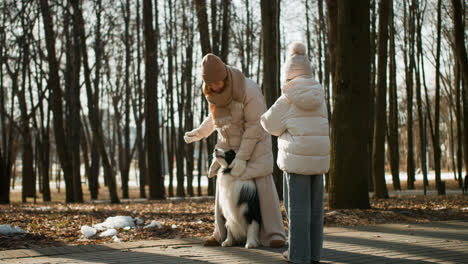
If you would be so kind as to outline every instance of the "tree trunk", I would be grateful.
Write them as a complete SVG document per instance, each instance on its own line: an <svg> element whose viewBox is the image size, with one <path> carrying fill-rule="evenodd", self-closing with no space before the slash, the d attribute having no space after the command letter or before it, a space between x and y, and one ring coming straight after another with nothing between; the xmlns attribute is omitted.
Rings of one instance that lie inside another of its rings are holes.
<svg viewBox="0 0 468 264"><path fill-rule="evenodd" d="M229 38L230 36L229 32L231 20L230 17L230 12L231 0L222 0L223 16L222 30L221 39L221 60L226 64L228 64L229 42Z"/></svg>
<svg viewBox="0 0 468 264"><path fill-rule="evenodd" d="M2 143L0 151L0 204L10 204L10 191L11 171L8 167L8 154L7 133L6 120L5 115L6 111L5 107L5 93L3 76L4 52L4 48L5 36L4 27L0 27L0 74L0 94L0 115L1 135ZM6 16L3 13L2 17L2 24L5 24Z"/></svg>
<svg viewBox="0 0 468 264"><path fill-rule="evenodd" d="M330 182L329 191L329 209L348 208L369 208L368 185L368 159L369 153L368 142L370 130L364 128L368 127L370 117L369 106L371 102L369 85L370 77L370 41L369 30L362 30L370 27L369 16L370 5L368 1L338 1L337 5L336 66L333 86L335 91L333 101L334 108L331 126L331 141L332 145L331 152ZM354 153L351 158L348 153ZM352 107L353 111L349 111Z"/></svg>
<svg viewBox="0 0 468 264"><path fill-rule="evenodd" d="M48 106L46 123L46 127L42 129L42 140L40 149L39 158L41 164L39 168L40 168L40 174L42 175L42 179L41 183L42 187L43 201L46 202L50 202L51 200L50 186L49 184L50 178L49 174L50 164L50 139L49 134L50 130L49 126L50 122L50 107Z"/></svg>
<svg viewBox="0 0 468 264"><path fill-rule="evenodd" d="M467 90L468 76L468 61L464 38L464 27L462 17L463 10L460 0L451 0L452 4L452 8L455 40L456 54L463 78L462 86L463 114L464 119L463 120L464 127L463 131L464 137L464 151L465 171L466 169L465 178L468 174L468 138L467 134L468 128L468 94Z"/></svg>
<svg viewBox="0 0 468 264"><path fill-rule="evenodd" d="M468 128L468 86L466 85L467 81L464 81L463 84L462 92L463 106L463 122L464 128L463 126L464 136L464 153L465 173L465 179L468 175L468 132L467 134Z"/></svg>
<svg viewBox="0 0 468 264"><path fill-rule="evenodd" d="M263 73L262 90L264 91L267 107L268 108L273 105L280 94L279 73L280 48L278 44L279 38L278 14L279 10L279 4L278 0L272 1L261 0L261 18L262 26L263 48ZM280 199L282 199L282 174L275 162L274 167L273 176ZM276 161L278 149L276 137L272 137L274 160Z"/></svg>
<svg viewBox="0 0 468 264"><path fill-rule="evenodd" d="M441 39L441 0L438 0L437 9L437 33L436 60L435 89L435 109L434 132L433 144L434 152L435 174L435 178L436 186L439 195L442 195L441 190L438 186L439 186L441 179L441 160L440 137L440 83L440 61Z"/></svg>
<svg viewBox="0 0 468 264"><path fill-rule="evenodd" d="M143 108L143 96L141 76L141 45L142 47L141 39L141 35L140 31L141 29L140 4L140 0L137 0L136 3L136 19L137 41L136 43L137 47L137 67L135 79L137 91L136 95L137 97L134 101L134 114L136 122L136 136L137 138L135 143L137 147L138 158L139 176L139 182L140 198L146 198L146 192L145 187L147 183L147 171L145 151L144 144L144 137L143 133L142 122L144 117Z"/></svg>
<svg viewBox="0 0 468 264"><path fill-rule="evenodd" d="M198 26L200 35L200 39L202 55L204 56L209 53L212 52L210 41L210 35L207 15L206 0L195 0L195 5L198 21Z"/></svg>
<svg viewBox="0 0 468 264"><path fill-rule="evenodd" d="M94 92L92 89L90 75L91 70L88 65L88 61L85 35L84 28L84 21L82 15L81 8L77 7L76 12L78 16L78 27L80 38L80 46L82 49L84 74L86 91L88 99L88 113L94 141L100 153L104 169L104 173L105 183L108 187L110 198L112 203L119 203L120 201L117 194L114 170L106 149L102 127L100 119L97 97L99 93L101 59L102 50L100 40L100 29L97 30L96 45L95 55L96 59L94 87ZM99 13L98 17L98 21L100 21L100 13L102 9L101 0L99 0L97 9Z"/></svg>
<svg viewBox="0 0 468 264"><path fill-rule="evenodd" d="M311 43L310 37L311 38L310 26L309 11L309 0L305 0L305 8L306 26L306 36L307 50L307 54L310 61L311 57L311 52L312 48ZM321 2L320 0L317 2Z"/></svg>
<svg viewBox="0 0 468 264"><path fill-rule="evenodd" d="M184 131L191 131L193 127L192 87L193 85L192 81L193 59L193 45L194 35L192 23L185 23L186 19L189 19L185 15L185 9L183 21L184 19L185 34L183 34L187 37L187 41L185 49L186 60L184 64L184 71L185 89L182 85L182 89L185 91L184 102L184 123L185 128L181 127L185 130L182 130L179 136L182 144L180 147L185 149L186 166L187 174L187 191L189 196L194 196L193 188L192 184L193 180L194 160L194 144L186 144L183 140ZM213 39L213 43L218 43L219 37ZM193 18L187 21L193 21ZM187 6L191 6L187 2Z"/></svg>
<svg viewBox="0 0 468 264"><path fill-rule="evenodd" d="M457 151L456 156L457 163L458 181L459 187L463 187L463 178L462 171L463 167L462 154L462 136L463 138L462 130L462 126L461 105L461 101L462 93L461 95L460 74L460 68L458 64L458 59L455 59L455 64L456 66L454 70L455 72L455 84L456 94L455 98L456 102L456 110L455 114L456 118L457 134L457 140L456 147Z"/></svg>
<svg viewBox="0 0 468 264"><path fill-rule="evenodd" d="M59 65L57 60L55 48L55 34L53 30L53 22L49 5L47 0L40 0L40 6L41 12L44 22L43 22L46 39L47 58L49 65L49 72L48 87L52 90L50 98L50 103L54 116L53 123L54 121L54 133L58 156L66 179L72 179L72 165L70 157L67 151L69 149L65 134L63 118L63 110L62 91L60 87L60 82L58 73L59 69ZM68 195L66 198L66 202L71 202L73 198Z"/></svg>
<svg viewBox="0 0 468 264"><path fill-rule="evenodd" d="M329 86L327 90L328 99L327 97L328 117L329 123L331 124L332 115L331 108L332 103L330 94L335 95L334 85L334 76L336 65L335 60L336 62L336 48L337 26L337 0L326 0L327 6L326 12L327 12L327 49L327 53L326 57L328 69L327 74L325 80L325 87ZM326 191L329 192L330 180L330 171L326 175ZM330 128L330 135L331 133L331 126ZM331 77L331 83L330 80L330 75Z"/></svg>
<svg viewBox="0 0 468 264"><path fill-rule="evenodd" d="M416 94L419 124L420 151L421 169L423 176L423 180L425 195L428 182L427 179L427 164L426 155L427 151L426 132L425 119L426 121L426 115L423 110L421 90L422 89L421 82L421 72L425 69L421 67L422 63L423 50L422 49L422 26L424 14L424 11L420 12L418 7L417 18L417 27L416 31L417 35L417 53L416 82Z"/></svg>
<svg viewBox="0 0 468 264"><path fill-rule="evenodd" d="M387 50L389 9L392 4L393 6L392 0L379 0L379 7L378 44L378 63L376 101L375 124L373 146L373 174L375 197L378 198L389 198L385 180L385 143L386 121L386 100L387 86L386 88L387 77L386 73L387 67Z"/></svg>
<svg viewBox="0 0 468 264"><path fill-rule="evenodd" d="M159 132L159 111L157 93L157 81L158 67L156 63L157 61L157 43L155 36L158 30L158 25L156 22L156 32L153 28L152 4L150 0L144 0L143 5L143 12L144 30L146 54L145 59L145 118L148 170L150 181L150 199L164 199L165 197L163 177L161 171L161 166L160 149L161 151ZM154 7L157 13L157 6Z"/></svg>
<svg viewBox="0 0 468 264"><path fill-rule="evenodd" d="M407 118L406 122L407 136L407 189L414 189L415 172L414 163L413 122L413 85L414 57L414 14L414 6L415 5L411 4L409 14L409 19L407 20L409 31L409 35L408 39L409 43L409 48L405 50L408 55L405 55L405 62L407 62L409 61L409 65L405 63L405 73L407 98Z"/></svg>
<svg viewBox="0 0 468 264"><path fill-rule="evenodd" d="M211 37L212 43L212 47L213 53L219 56L220 54L220 31L217 23L219 18L218 13L218 1L216 0L211 0L210 4L211 6L211 29L212 35L211 33L212 39ZM186 7L191 5L189 3L185 3Z"/></svg>
<svg viewBox="0 0 468 264"><path fill-rule="evenodd" d="M393 4L391 4L389 12L390 12L389 16L390 41L389 74L389 106L388 145L390 160L390 164L392 176L392 182L394 190L401 190L399 175L399 149L398 112L398 98L396 80L395 36L395 31L393 9Z"/></svg>
<svg viewBox="0 0 468 264"><path fill-rule="evenodd" d="M370 39L371 73L370 78L371 100L371 104L369 110L370 113L376 113L371 115L368 129L373 132L370 133L368 142L369 152L369 170L368 177L369 191L372 192L374 191L374 187L375 185L373 175L373 150L374 140L375 120L375 114L377 113L376 92L376 37L377 34L376 29L377 14L376 7L376 0L371 0L371 24Z"/></svg>
<svg viewBox="0 0 468 264"><path fill-rule="evenodd" d="M78 12L73 12L73 55L71 56L72 60L72 80L69 101L67 105L69 110L69 119L67 118L69 141L69 150L71 153L73 168L73 188L74 202L83 203L83 196L81 182L81 174L80 167L81 163L80 156L80 129L81 125L80 116L80 74L81 56L80 47L81 49L80 40L80 21ZM80 9L79 4L79 0L72 0L73 9L76 10Z"/></svg>
<svg viewBox="0 0 468 264"><path fill-rule="evenodd" d="M19 56L20 60L22 59L22 69L21 74L22 76L21 89L19 89L18 80L18 74L13 73L11 74L13 81L13 88L17 93L21 114L20 127L20 131L22 139L22 201L25 202L27 197L33 197L35 185L34 182L33 153L33 149L31 139L31 133L29 123L30 120L26 100L26 89L27 75L29 60L29 51L26 36L21 36L23 44L22 51Z"/></svg>
<svg viewBox="0 0 468 264"><path fill-rule="evenodd" d="M122 155L122 163L120 167L121 178L122 184L122 198L129 198L129 189L128 185L129 177L129 173L132 157L132 150L130 146L130 114L131 110L130 105L130 98L132 93L130 83L130 68L131 62L130 23L130 0L125 0L125 6L122 6L123 15L124 21L124 35L125 57L125 75L124 79L125 85L124 108L125 109L124 118L125 118L124 125L124 142L123 151L119 154Z"/></svg>

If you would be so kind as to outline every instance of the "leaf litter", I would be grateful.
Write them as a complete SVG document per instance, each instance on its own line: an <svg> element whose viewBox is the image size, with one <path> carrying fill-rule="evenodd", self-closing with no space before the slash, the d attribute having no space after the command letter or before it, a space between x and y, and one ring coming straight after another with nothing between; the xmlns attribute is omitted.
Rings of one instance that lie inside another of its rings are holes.
<svg viewBox="0 0 468 264"><path fill-rule="evenodd" d="M214 213L214 199L180 199L173 200L134 202L118 204L99 204L95 203L73 204L55 203L21 204L0 205L0 224L20 228L25 231L24 233L0 234L0 250L54 246L97 244L146 240L192 237L207 237L213 233ZM330 210L325 203L324 226L347 226L370 225L393 223L412 223L451 220L468 220L468 195L432 196L409 196L386 199L370 198L371 209L350 209ZM107 218L121 216L120 220L125 219L131 219L135 225L130 227L122 224L110 225L106 230L116 229L109 232L109 236L100 236L96 227L105 223ZM287 219L282 206L284 225L287 229Z"/></svg>

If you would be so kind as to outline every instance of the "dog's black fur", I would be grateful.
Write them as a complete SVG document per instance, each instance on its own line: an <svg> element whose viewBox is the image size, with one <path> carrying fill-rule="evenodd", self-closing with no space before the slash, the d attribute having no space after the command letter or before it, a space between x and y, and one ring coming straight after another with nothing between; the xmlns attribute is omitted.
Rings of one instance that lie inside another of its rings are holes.
<svg viewBox="0 0 468 264"><path fill-rule="evenodd" d="M258 193L257 188L252 192L248 187L243 186L240 192L239 199L237 205L240 206L244 203L248 203L248 211L244 214L249 224L255 219L258 223L262 223L261 213L260 209ZM225 154L224 158L229 166L232 162L236 156L236 152L232 149L224 153ZM228 168L224 169L224 173L230 173L232 169L228 167Z"/></svg>
<svg viewBox="0 0 468 264"><path fill-rule="evenodd" d="M255 247L259 245L258 238L258 234L254 234L260 230L260 225L262 221L258 192L254 180L246 180L230 175L232 169L230 167L237 154L234 150L224 151L220 149L215 149L215 157L221 166L218 177L220 192L220 197L221 215L225 218L228 235L227 239L223 242L222 246L232 246L230 245L241 243L247 239L246 248ZM225 212L230 217L228 220L224 214ZM258 231L248 231L252 228Z"/></svg>

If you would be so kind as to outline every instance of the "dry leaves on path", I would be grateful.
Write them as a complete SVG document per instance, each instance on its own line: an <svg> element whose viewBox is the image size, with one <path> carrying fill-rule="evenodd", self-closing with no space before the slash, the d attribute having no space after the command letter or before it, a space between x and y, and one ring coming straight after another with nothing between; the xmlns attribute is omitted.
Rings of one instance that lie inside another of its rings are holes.
<svg viewBox="0 0 468 264"><path fill-rule="evenodd" d="M96 236L89 238L84 237L80 231L81 226L86 225L91 226L105 221L107 217L120 215L138 217L144 221L145 226L153 220L158 221L163 227L148 228L118 229L118 236L121 242L129 241L187 237L205 237L211 235L213 231L214 213L214 199L188 199L182 200L148 201L117 204L71 204L53 203L0 205L0 224L6 224L23 228L28 233L12 235L0 235L0 250L19 248L29 248L60 245L97 244L112 242L112 237L103 238ZM424 222L444 220L468 220L468 196L464 195L439 196L411 196L399 198L381 199L371 199L371 209L365 209L329 210L325 205L325 226L343 226L372 225L384 223L405 223ZM287 221L284 216L284 221L287 228Z"/></svg>

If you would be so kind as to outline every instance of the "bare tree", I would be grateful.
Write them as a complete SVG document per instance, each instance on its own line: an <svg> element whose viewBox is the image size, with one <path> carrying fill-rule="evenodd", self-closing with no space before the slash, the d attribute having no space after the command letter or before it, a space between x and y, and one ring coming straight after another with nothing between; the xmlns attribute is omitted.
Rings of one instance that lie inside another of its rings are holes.
<svg viewBox="0 0 468 264"><path fill-rule="evenodd" d="M230 14L231 0L222 0L223 16L222 21L223 21L222 25L221 44L221 59L224 63L228 63L229 44L230 30L230 22L231 24Z"/></svg>
<svg viewBox="0 0 468 264"><path fill-rule="evenodd" d="M163 175L162 177L160 151L161 147L159 135L159 111L157 93L157 77L158 70L156 62L157 60L157 42L155 38L155 32L159 30L157 26L155 31L153 28L153 16L152 12L153 8L150 0L143 0L143 13L145 44L145 120L147 152L148 171L150 182L150 199L164 199L165 197ZM157 11L157 6L154 7Z"/></svg>
<svg viewBox="0 0 468 264"><path fill-rule="evenodd" d="M468 61L466 49L464 43L464 29L462 17L462 13L463 9L460 0L452 0L452 10L453 16L456 53L461 70L463 78L463 87L462 91L463 105L464 127L465 134L464 139L464 154L465 168L467 172L468 170L468 136L466 136L468 129L468 93L467 89L468 77ZM468 171L465 175L467 178Z"/></svg>
<svg viewBox="0 0 468 264"><path fill-rule="evenodd" d="M179 124L180 130L179 135L181 142L179 147L185 151L187 178L187 191L189 196L194 196L194 193L192 185L193 180L194 160L194 144L185 144L183 140L184 131L191 131L193 128L193 108L192 104L193 92L192 88L193 84L193 60L194 32L193 23L194 19L193 15L187 16L186 14L187 8L184 8L183 13L183 29L185 33L186 40L185 45L185 60L183 70L183 80L181 88L184 92L183 97L183 104L184 122ZM186 6L190 7L188 0L186 1ZM198 186L200 189L200 181ZM194 12L188 12L189 14Z"/></svg>
<svg viewBox="0 0 468 264"><path fill-rule="evenodd" d="M426 132L426 116L423 110L423 106L421 92L422 87L421 84L421 71L423 68L421 67L423 58L422 41L422 27L425 9L427 3L426 1L423 9L418 7L416 15L416 21L417 25L416 27L417 49L416 85L416 95L418 116L419 122L420 153L421 165L421 169L423 174L423 178L424 192L426 195L427 184L428 186L427 173L427 168L426 151L427 147Z"/></svg>
<svg viewBox="0 0 468 264"><path fill-rule="evenodd" d="M392 178L393 190L401 190L399 175L399 145L398 141L399 137L398 126L399 119L398 118L398 100L396 70L396 60L395 34L396 36L394 21L393 2L389 10L389 34L390 32L389 49L389 106L388 129L387 137L388 139L388 145Z"/></svg>
<svg viewBox="0 0 468 264"><path fill-rule="evenodd" d="M437 5L437 30L436 63L435 84L436 82L435 93L435 111L433 139L434 156L435 172L435 176L436 186L438 190L439 195L444 194L446 192L439 187L441 180L441 161L440 138L440 76L440 61L441 39L441 11L442 13L441 4L442 4L441 0L438 0Z"/></svg>
<svg viewBox="0 0 468 264"><path fill-rule="evenodd" d="M372 0L371 3L370 38L371 69L370 81L371 95L371 104L369 107L369 113L376 113L377 108L376 97L376 46L377 34L376 27L377 19L377 15L376 0ZM372 132L369 136L368 144L369 150L369 170L368 177L369 191L374 191L374 187L375 185L373 175L373 157L374 133ZM370 117L368 130L374 131L375 125L375 114L372 114Z"/></svg>
<svg viewBox="0 0 468 264"><path fill-rule="evenodd" d="M136 124L136 140L135 144L137 149L139 173L139 182L140 198L146 198L146 194L145 187L147 184L147 169L144 142L143 126L142 126L144 119L144 114L143 99L144 95L142 86L141 73L141 29L140 4L140 0L137 0L136 3L136 36L137 55L136 64L135 81L136 93L132 93L133 97L133 109L134 117Z"/></svg>
<svg viewBox="0 0 468 264"><path fill-rule="evenodd" d="M404 48L405 76L407 99L406 103L407 109L406 129L407 131L407 189L414 189L415 174L414 155L413 116L413 80L415 64L414 55L415 32L414 11L416 3L413 1L409 8L409 15L407 15L407 2L404 0L405 32Z"/></svg>
<svg viewBox="0 0 468 264"><path fill-rule="evenodd" d="M53 120L54 126L54 133L59 160L63 171L66 182L66 202L74 202L74 197L72 191L73 190L71 181L73 173L73 168L72 160L68 151L68 145L63 118L63 98L62 91L60 87L59 70L59 65L57 59L55 47L55 34L53 28L53 21L48 1L46 0L40 0L40 8L44 23L43 24L45 33L47 54L49 69L48 87L51 89L50 102L54 116Z"/></svg>
<svg viewBox="0 0 468 264"><path fill-rule="evenodd" d="M262 88L266 101L267 107L270 107L280 95L280 86L279 82L280 72L279 73L280 48L278 44L279 40L279 19L278 15L279 11L279 0L271 1L261 0L261 13L263 44L263 75ZM273 176L279 197L282 197L282 179L281 172L275 162ZM276 137L273 137L272 143L273 147L274 160L276 161L278 149Z"/></svg>
<svg viewBox="0 0 468 264"><path fill-rule="evenodd" d="M386 112L387 76L386 72L387 68L387 50L389 9L392 4L392 0L379 0L378 9L379 16L378 33L378 53L377 80L376 103L375 122L373 146L373 171L374 189L376 198L389 198L385 180L385 142L386 120Z"/></svg>
<svg viewBox="0 0 468 264"><path fill-rule="evenodd" d="M368 111L370 102L370 92L369 87L370 73L370 38L369 31L361 28L370 28L369 13L370 8L369 1L337 1L336 48L335 61L336 65L334 79L334 94L333 101L334 109L331 124L331 141L332 145L331 152L330 184L329 189L329 208L369 208L368 185L368 160L361 157L368 157L369 153L368 142L370 130L361 128L367 128L369 123L370 115ZM353 153L353 158L346 154ZM349 111L352 103L353 111Z"/></svg>
<svg viewBox="0 0 468 264"><path fill-rule="evenodd" d="M195 0L195 5L198 21L198 25L200 36L200 40L202 52L203 57L205 54L212 52L210 41L210 35L207 15L206 0Z"/></svg>

